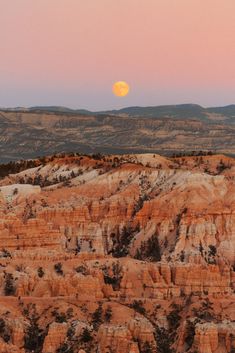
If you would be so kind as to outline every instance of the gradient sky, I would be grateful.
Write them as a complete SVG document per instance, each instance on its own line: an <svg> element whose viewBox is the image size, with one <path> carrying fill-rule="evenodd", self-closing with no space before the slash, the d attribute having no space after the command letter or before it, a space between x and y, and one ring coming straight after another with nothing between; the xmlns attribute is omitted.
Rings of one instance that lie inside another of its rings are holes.
<svg viewBox="0 0 235 353"><path fill-rule="evenodd" d="M152 105L186 103L198 103L205 106L220 105L235 103L235 0L0 0L0 106L62 105L77 108L84 108L96 110L114 108L133 105ZM130 94L124 98L114 97L112 93L112 83L118 80L126 80L131 86Z"/></svg>

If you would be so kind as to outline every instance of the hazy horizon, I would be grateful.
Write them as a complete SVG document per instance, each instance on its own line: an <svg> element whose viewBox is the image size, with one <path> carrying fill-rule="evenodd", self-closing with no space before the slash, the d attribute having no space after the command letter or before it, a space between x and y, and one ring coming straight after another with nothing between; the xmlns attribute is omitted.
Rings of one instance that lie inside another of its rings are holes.
<svg viewBox="0 0 235 353"><path fill-rule="evenodd" d="M109 109L105 109L93 110L88 108L80 107L75 107L60 105L48 104L50 105L39 105L19 106L11 106L13 107L0 106L0 109L28 109L36 107L50 108L55 107L68 109L75 110L85 110L93 112L99 112L113 110L120 110L135 107L141 108L156 107L172 106L190 105L194 105L199 106L205 109L214 108L220 107L221 108L229 106L235 106L235 103L232 103L224 105L220 105L206 106L196 103L188 102L190 103L185 103L167 104L147 105L131 105L133 106L128 105L124 106L120 106L119 108L112 107Z"/></svg>
<svg viewBox="0 0 235 353"><path fill-rule="evenodd" d="M29 0L16 0L12 1L0 0L0 42L1 54L0 77L0 107L53 105L92 110L116 109L129 106L147 106L195 103L206 107L230 105L234 100L235 86L235 4L234 0L204 0L202 4L197 0L145 0L121 0L117 2L108 0L43 0L36 2ZM112 93L112 84L118 80L126 80L130 86L130 94L123 98L117 98Z"/></svg>

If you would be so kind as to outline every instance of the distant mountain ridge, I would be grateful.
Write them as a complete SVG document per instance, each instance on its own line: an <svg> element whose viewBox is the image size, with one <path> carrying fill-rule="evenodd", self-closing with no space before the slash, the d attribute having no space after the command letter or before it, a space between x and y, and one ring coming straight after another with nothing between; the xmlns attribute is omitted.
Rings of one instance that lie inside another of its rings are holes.
<svg viewBox="0 0 235 353"><path fill-rule="evenodd" d="M170 105L148 106L132 106L114 110L92 111L85 109L74 109L66 107L60 106L35 106L27 108L22 107L14 108L7 108L1 110L8 111L17 111L42 112L50 112L62 114L66 113L69 114L98 115L122 115L124 114L135 117L144 117L159 118L166 117L180 119L184 118L189 119L197 119L208 120L208 116L212 114L216 114L221 116L225 120L230 120L235 118L235 104L225 106L217 107L210 107L206 108L201 106L197 104L179 104L177 105Z"/></svg>
<svg viewBox="0 0 235 353"><path fill-rule="evenodd" d="M112 154L133 153L157 153L168 155L172 153L203 150L235 155L235 105L222 107L206 108L193 104L151 107L129 107L118 110L91 112L87 110L75 110L64 107L51 106L47 107L16 108L10 109L0 109L0 162L25 158L29 158L61 152L100 153Z"/></svg>

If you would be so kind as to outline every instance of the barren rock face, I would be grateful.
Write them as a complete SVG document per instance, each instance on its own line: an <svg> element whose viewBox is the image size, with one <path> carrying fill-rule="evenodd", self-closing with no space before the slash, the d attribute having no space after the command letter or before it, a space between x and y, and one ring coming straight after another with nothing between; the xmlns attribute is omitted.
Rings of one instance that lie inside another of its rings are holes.
<svg viewBox="0 0 235 353"><path fill-rule="evenodd" d="M140 353L156 352L161 353L232 353L235 349L235 334L234 330L235 310L234 296L235 262L235 160L229 157L206 155L166 159L157 155L87 156L72 154L49 157L0 167L0 264L0 352L28 352L59 353L63 352Z"/></svg>

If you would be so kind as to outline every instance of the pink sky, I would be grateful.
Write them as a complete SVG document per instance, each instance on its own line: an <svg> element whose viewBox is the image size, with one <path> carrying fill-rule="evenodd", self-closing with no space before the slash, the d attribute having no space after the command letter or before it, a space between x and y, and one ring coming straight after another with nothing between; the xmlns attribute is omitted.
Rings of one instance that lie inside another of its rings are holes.
<svg viewBox="0 0 235 353"><path fill-rule="evenodd" d="M151 105L184 103L191 102L206 105L219 105L235 103L235 0L10 0L0 0L0 106L33 105L63 105L93 109L102 109L132 105ZM127 98L117 98L112 95L112 83L118 80L127 80L132 90Z"/></svg>

